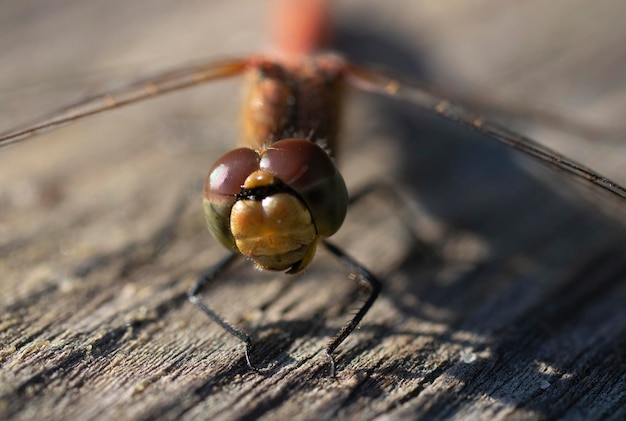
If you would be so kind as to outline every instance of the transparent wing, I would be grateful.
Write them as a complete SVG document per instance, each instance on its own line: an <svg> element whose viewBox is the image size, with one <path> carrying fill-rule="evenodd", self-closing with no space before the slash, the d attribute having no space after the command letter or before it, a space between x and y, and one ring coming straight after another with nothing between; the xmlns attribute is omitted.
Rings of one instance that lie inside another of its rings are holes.
<svg viewBox="0 0 626 421"><path fill-rule="evenodd" d="M440 95L414 81L406 81L395 78L378 70L349 64L346 70L346 79L349 84L361 90L403 99L433 112L447 119L484 134L521 152L537 161L556 169L561 173L567 174L570 178L590 187L594 194L598 194L609 199L612 210L601 204L602 210L609 210L613 215L617 209L621 221L626 219L626 188L588 168L544 146L529 138L493 123L462 106L454 103Z"/></svg>
<svg viewBox="0 0 626 421"><path fill-rule="evenodd" d="M161 95L170 92L193 86L213 80L238 75L247 67L249 59L234 59L233 60L215 61L203 63L156 75L146 79L138 81L112 92L95 96L74 104L67 106L24 126L0 134L0 148L62 126L85 117Z"/></svg>

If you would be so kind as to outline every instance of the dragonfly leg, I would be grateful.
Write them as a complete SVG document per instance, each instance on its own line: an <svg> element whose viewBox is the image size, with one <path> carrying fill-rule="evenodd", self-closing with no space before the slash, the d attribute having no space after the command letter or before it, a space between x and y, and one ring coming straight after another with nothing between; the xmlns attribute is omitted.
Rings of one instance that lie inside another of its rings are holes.
<svg viewBox="0 0 626 421"><path fill-rule="evenodd" d="M260 372L251 362L250 355L252 351L252 342L250 336L240 329L236 327L201 301L200 298L201 291L211 284L217 277L231 267L242 256L234 253L225 258L200 277L192 288L188 291L188 297L189 301L196 305L201 311L218 324L226 331L238 339L245 344L245 356L247 365L253 371Z"/></svg>
<svg viewBox="0 0 626 421"><path fill-rule="evenodd" d="M368 288L369 292L368 297L365 302L350 321L342 327L327 345L325 350L329 363L329 377L335 377L335 362L332 354L336 349L350 334L354 330L373 304L380 292L381 288L381 282L371 273L339 248L328 241L323 241L324 246L346 266L350 269L351 275Z"/></svg>

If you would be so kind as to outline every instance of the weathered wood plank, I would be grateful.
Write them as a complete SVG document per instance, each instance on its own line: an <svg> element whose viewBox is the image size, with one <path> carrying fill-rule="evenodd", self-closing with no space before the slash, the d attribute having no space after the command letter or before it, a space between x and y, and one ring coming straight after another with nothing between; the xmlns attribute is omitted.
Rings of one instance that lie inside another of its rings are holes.
<svg viewBox="0 0 626 421"><path fill-rule="evenodd" d="M295 278L257 272L243 264L205 296L208 302L261 337L255 357L267 375L248 372L240 345L186 302L185 292L198 275L225 254L206 232L194 184L236 138L237 84L229 80L94 118L0 152L0 419L118 418L123 419L177 418L367 419L385 416L393 418L623 419L626 406L626 231L598 213L554 193L506 148L403 105L355 94L349 106L341 165L352 192L381 177L402 185L402 203L390 203L385 193L369 195L355 205L335 241L385 280L385 291L358 330L338 351L338 378L327 380L323 346L353 311L353 287L338 264L323 252L306 274ZM625 133L626 90L622 2L514 2L478 1L439 2L397 0L382 2L339 2L338 46L355 59L376 61L463 93L480 93L488 102L549 111L571 120L566 132L539 122L510 119L506 122L624 184L624 144L614 141ZM153 67L160 69L199 58L254 52L263 45L262 2L218 2L108 2L104 4L35 1L0 5L0 125L4 129L50 110L55 105L115 86ZM598 139L591 145L581 140L584 128Z"/></svg>

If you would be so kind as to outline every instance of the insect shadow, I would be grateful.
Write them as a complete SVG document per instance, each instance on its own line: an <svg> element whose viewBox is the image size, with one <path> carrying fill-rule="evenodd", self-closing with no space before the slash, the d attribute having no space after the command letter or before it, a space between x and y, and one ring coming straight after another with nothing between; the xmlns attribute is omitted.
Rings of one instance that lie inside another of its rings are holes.
<svg viewBox="0 0 626 421"><path fill-rule="evenodd" d="M490 357L467 363L452 359L425 376L419 369L427 355L419 352L412 363L400 364L396 374L403 378L417 378L426 384L445 371L467 382L472 394L488 394L496 398L541 411L547 408L532 400L525 401L505 388L496 392L490 385L496 380L510 381L511 372L497 361L506 355L509 363L527 367L524 374L552 383L555 378L538 371L532 362L539 358L557 367L563 363L555 356L546 358L543 343L550 339L549 326L557 329L564 325L567 309L595 305L588 299L607 300L611 289L626 277L626 237L625 231L597 213L556 193L533 175L514 150L491 141L488 137L447 122L432 114L388 98L379 97L370 99L381 122L371 135L393 133L392 140L400 152L393 179L436 220L443 224L445 233L433 245L440 259L424 260L421 247L408 250L402 260L384 276L384 296L390 299L405 317L446 323L446 332L438 335L392 327L382 336L401 334L432 335L433 353L438 347L452 344L479 354L488 350ZM428 57L415 41L389 31L372 30L376 25L368 25L368 16L338 26L336 48L354 62L375 63L428 82L432 80L428 64ZM450 254L448 247L467 234L479 240L484 252L464 261L463 250ZM560 264L559 276L551 276L549 267ZM524 342L538 331L547 333L532 340L532 346ZM361 329L377 328L366 319ZM482 382L478 376L482 371L492 375ZM450 272L449 267L459 263L460 270ZM461 340L455 331L469 332ZM436 398L445 406L446 395ZM606 271L602 278L588 276ZM442 409L435 403L433 415Z"/></svg>

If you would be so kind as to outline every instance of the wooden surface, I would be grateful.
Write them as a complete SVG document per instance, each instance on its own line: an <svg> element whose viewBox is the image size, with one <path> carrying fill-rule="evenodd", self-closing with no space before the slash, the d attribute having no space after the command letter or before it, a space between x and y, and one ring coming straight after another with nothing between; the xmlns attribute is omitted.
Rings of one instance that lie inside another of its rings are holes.
<svg viewBox="0 0 626 421"><path fill-rule="evenodd" d="M0 419L507 419L622 419L626 418L626 231L599 213L553 190L511 150L403 105L354 93L349 104L341 166L352 192L380 178L402 186L402 201L391 204L385 194L371 194L355 205L335 241L384 280L384 292L356 332L337 350L338 376L328 380L322 347L354 311L354 286L339 265L322 252L304 276L262 274L243 264L205 294L206 301L260 338L255 359L266 375L250 373L241 346L186 301L185 293L198 275L225 254L205 230L196 184L215 158L235 144L238 94L236 80L190 90L97 117L0 152ZM568 120L566 131L545 120L507 119L506 123L625 184L626 69L623 1L355 1L337 2L337 47L358 60L375 61L466 95L481 94L481 100L525 114L539 110ZM0 4L0 128L7 129L61 105L155 71L202 58L251 53L264 46L263 2L227 1L125 1L91 2L35 0Z"/></svg>

